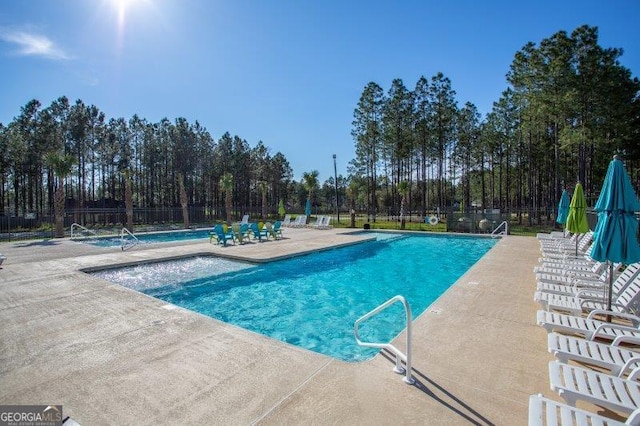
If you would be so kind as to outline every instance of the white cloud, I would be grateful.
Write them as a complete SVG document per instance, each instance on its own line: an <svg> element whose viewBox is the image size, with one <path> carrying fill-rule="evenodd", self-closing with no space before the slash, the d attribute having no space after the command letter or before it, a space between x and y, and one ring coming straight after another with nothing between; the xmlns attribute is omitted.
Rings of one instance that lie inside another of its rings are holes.
<svg viewBox="0 0 640 426"><path fill-rule="evenodd" d="M40 56L51 59L58 60L63 60L70 59L69 55L60 48L54 44L55 43L45 36L40 35L23 31L4 31L0 33L0 38L5 41L14 44L18 46L17 54L27 56Z"/></svg>

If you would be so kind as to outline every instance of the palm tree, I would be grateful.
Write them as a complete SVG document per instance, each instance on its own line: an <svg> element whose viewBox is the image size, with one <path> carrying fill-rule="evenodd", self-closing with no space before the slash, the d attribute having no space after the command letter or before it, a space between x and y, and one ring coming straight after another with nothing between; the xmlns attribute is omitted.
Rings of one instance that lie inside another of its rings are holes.
<svg viewBox="0 0 640 426"><path fill-rule="evenodd" d="M219 183L221 191L225 193L225 206L227 221L230 225L232 222L232 204L233 176L231 173L227 172L221 176Z"/></svg>
<svg viewBox="0 0 640 426"><path fill-rule="evenodd" d="M309 172L303 172L303 184L304 188L308 191L308 197L307 201L311 206L311 203L313 192L318 186L318 180L319 172L316 170ZM308 222L310 218L308 216L307 220Z"/></svg>
<svg viewBox="0 0 640 426"><path fill-rule="evenodd" d="M54 198L55 233L55 238L64 238L65 195L64 190L64 180L71 172L75 159L72 155L66 154L62 154L58 152L50 152L45 155L45 162L53 171L53 172L56 177L56 188Z"/></svg>
<svg viewBox="0 0 640 426"><path fill-rule="evenodd" d="M359 186L357 182L353 178L348 185L347 190L347 194L350 200L350 227L355 229L355 218L356 200L358 193Z"/></svg>
<svg viewBox="0 0 640 426"><path fill-rule="evenodd" d="M403 181L399 183L398 182L397 188L398 192L401 197L400 211L401 229L404 230L405 228L405 223L404 208L406 200L406 196L408 192L408 183L407 181Z"/></svg>
<svg viewBox="0 0 640 426"><path fill-rule="evenodd" d="M265 181L259 181L257 185L259 191L261 195L262 204L261 208L262 214L262 218L266 220L267 216L267 182Z"/></svg>
<svg viewBox="0 0 640 426"><path fill-rule="evenodd" d="M311 200L314 191L318 186L318 179L319 173L316 169L312 171L303 173L303 184L304 188L308 191L308 199Z"/></svg>

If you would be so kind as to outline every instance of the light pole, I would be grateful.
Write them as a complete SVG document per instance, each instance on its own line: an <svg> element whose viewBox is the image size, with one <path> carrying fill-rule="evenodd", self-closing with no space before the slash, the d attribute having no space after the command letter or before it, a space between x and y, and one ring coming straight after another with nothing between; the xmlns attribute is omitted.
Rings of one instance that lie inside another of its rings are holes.
<svg viewBox="0 0 640 426"><path fill-rule="evenodd" d="M337 216L337 220L338 224L340 222L339 211L338 187L337 174L336 158L336 154L333 154L334 169L335 189L336 212Z"/></svg>

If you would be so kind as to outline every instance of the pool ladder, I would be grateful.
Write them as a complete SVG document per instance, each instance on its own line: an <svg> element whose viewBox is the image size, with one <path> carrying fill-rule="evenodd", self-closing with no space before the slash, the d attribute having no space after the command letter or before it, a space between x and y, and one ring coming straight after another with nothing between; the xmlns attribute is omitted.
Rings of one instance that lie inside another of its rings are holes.
<svg viewBox="0 0 640 426"><path fill-rule="evenodd" d="M77 223L73 223L71 226L70 233L70 238L72 239L80 237L86 237L87 235L92 236L97 236L96 232L85 227Z"/></svg>
<svg viewBox="0 0 640 426"><path fill-rule="evenodd" d="M121 250L123 251L136 246L139 242L138 238L125 227L123 227L120 234L121 246Z"/></svg>
<svg viewBox="0 0 640 426"><path fill-rule="evenodd" d="M497 236L503 236L508 234L508 221L504 221L501 223L492 231L491 236L493 238L497 238Z"/></svg>
<svg viewBox="0 0 640 426"><path fill-rule="evenodd" d="M356 320L354 324L354 332L356 341L358 345L366 347L372 347L385 349L393 353L396 358L396 364L393 371L398 374L406 373L403 381L408 384L416 383L412 376L411 357L411 333L412 315L410 307L408 303L404 297L400 295L396 295L376 308ZM358 329L360 323L379 313L396 302L402 303L405 309L406 321L406 355L390 343L373 343L361 341ZM406 369L402 365L402 361L405 361Z"/></svg>

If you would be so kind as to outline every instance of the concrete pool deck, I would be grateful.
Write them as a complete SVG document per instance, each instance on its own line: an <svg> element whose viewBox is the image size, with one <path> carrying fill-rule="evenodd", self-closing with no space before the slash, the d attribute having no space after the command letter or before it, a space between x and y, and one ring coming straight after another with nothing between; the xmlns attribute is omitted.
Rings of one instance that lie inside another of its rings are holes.
<svg viewBox="0 0 640 426"><path fill-rule="evenodd" d="M0 244L0 252L7 256L0 273L0 404L63 404L64 414L85 425L106 424L438 424L527 425L528 395L540 393L560 401L549 388L548 363L554 358L546 351L546 332L535 324L535 277L532 270L540 254L537 238L506 236L413 323L413 361L415 385L407 385L392 370L394 363L385 352L364 363L347 363L289 345L183 309L82 273L80 269L205 253L260 260L349 243L365 236L344 235L348 230L286 229L284 240L225 247L200 242L142 245L128 251L101 248L68 240L23 241ZM394 343L404 351L403 334ZM437 263L438 253L422 253L433 258Z"/></svg>

